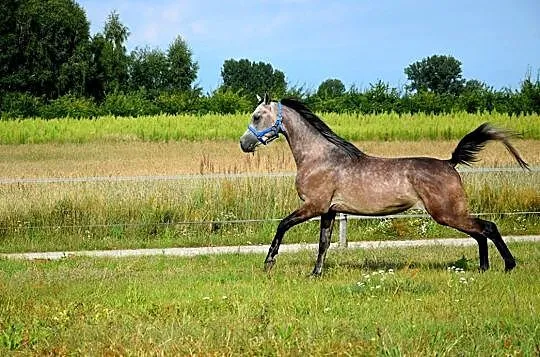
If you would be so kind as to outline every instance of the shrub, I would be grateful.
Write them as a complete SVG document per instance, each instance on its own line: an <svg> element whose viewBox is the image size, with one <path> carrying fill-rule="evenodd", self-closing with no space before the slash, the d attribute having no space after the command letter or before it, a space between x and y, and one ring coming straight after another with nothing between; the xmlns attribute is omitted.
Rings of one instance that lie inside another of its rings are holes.
<svg viewBox="0 0 540 357"><path fill-rule="evenodd" d="M68 94L51 101L46 105L41 106L39 113L39 116L45 119L64 118L64 117L77 118L90 118L98 116L100 113L99 109L95 102L90 98L82 97L78 97Z"/></svg>
<svg viewBox="0 0 540 357"><path fill-rule="evenodd" d="M172 114L189 113L196 113L200 111L201 107L201 100L198 94L193 92L163 92L156 97L156 104L159 108L162 113Z"/></svg>
<svg viewBox="0 0 540 357"><path fill-rule="evenodd" d="M2 119L25 118L38 117L40 109L43 104L40 99L29 94L28 93L8 92L1 97L0 106L0 116Z"/></svg>
<svg viewBox="0 0 540 357"><path fill-rule="evenodd" d="M145 115L152 115L159 114L159 109L157 105L148 99L146 97L144 92L141 91L128 94L118 93L112 93L107 95L102 105L102 110L104 114L116 116L129 116L133 117Z"/></svg>
<svg viewBox="0 0 540 357"><path fill-rule="evenodd" d="M208 113L214 113L229 114L250 112L254 109L249 99L231 90L227 89L228 90L216 90L211 96L205 97L203 101L202 100L201 110Z"/></svg>

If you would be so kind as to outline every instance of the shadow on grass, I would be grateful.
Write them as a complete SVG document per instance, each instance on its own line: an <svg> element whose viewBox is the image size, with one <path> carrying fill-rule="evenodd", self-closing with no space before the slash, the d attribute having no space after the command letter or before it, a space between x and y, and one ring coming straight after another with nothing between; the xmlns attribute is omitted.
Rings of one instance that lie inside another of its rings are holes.
<svg viewBox="0 0 540 357"><path fill-rule="evenodd" d="M415 260L391 259L383 258L379 259L375 258L365 258L362 260L353 260L352 258L337 256L326 260L323 270L337 269L368 271L375 271L392 269L396 271L406 269L421 269L445 271L451 267L460 268L466 271L478 271L477 261L473 259L469 259L464 256L457 260ZM311 264L306 264L306 259L292 259L290 263L297 265L306 266L306 270L312 268L315 263L314 258Z"/></svg>

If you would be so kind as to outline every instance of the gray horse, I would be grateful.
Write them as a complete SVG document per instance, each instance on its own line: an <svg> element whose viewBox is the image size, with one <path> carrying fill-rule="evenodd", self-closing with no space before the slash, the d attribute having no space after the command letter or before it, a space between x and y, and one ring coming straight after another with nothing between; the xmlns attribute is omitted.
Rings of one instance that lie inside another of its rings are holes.
<svg viewBox="0 0 540 357"><path fill-rule="evenodd" d="M502 238L495 223L470 216L461 179L455 168L459 163L468 165L476 160L476 155L489 140L501 141L522 168L527 169L527 164L508 141L509 133L496 129L485 123L467 135L459 142L450 159L446 160L425 157L403 158L382 158L367 155L352 144L339 137L318 117L299 101L287 98L275 103L266 94L253 113L248 129L239 141L243 152L254 152L258 145L266 145L282 134L289 144L297 167L296 188L303 205L280 222L265 261L265 270L271 270L284 235L290 228L311 218L320 216L320 238L318 256L312 275L320 275L330 241L336 213L379 216L402 212L414 206L424 207L438 224L452 227L469 235L477 241L479 247L480 269L485 271L489 268L487 239L492 240L504 260L506 271L512 270L516 265L515 260Z"/></svg>

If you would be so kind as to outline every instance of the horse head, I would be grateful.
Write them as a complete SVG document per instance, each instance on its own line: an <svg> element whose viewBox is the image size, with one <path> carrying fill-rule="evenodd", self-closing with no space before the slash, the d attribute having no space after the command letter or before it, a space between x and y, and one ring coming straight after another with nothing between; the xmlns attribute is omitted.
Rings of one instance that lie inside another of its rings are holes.
<svg viewBox="0 0 540 357"><path fill-rule="evenodd" d="M285 132L282 122L282 107L280 102L272 102L268 94L266 93L263 98L257 96L259 103L252 114L250 122L246 131L240 138L240 143L241 149L245 152L254 152L256 147L261 144L265 145L278 138L279 134Z"/></svg>

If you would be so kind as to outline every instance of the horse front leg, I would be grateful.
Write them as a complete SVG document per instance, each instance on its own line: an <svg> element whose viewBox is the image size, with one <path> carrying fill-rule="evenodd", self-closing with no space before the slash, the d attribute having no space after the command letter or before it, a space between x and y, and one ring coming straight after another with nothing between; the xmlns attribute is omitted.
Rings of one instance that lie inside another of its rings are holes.
<svg viewBox="0 0 540 357"><path fill-rule="evenodd" d="M312 275L316 276L320 276L322 273L323 265L325 260L326 254L331 242L331 237L336 214L335 212L329 212L322 215L320 225L320 235L319 248L317 260L315 266L313 270Z"/></svg>
<svg viewBox="0 0 540 357"><path fill-rule="evenodd" d="M279 224L275 235L273 239L264 263L265 270L268 271L272 268L275 263L275 257L278 253L284 235L290 228L307 220L318 215L311 210L307 206L303 206L293 212L288 216L281 220Z"/></svg>

